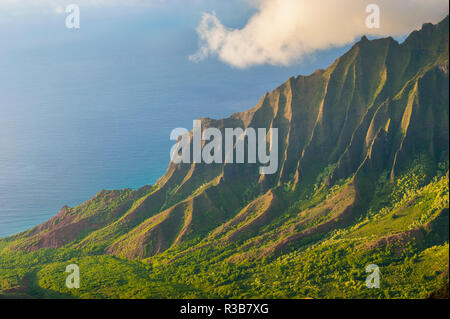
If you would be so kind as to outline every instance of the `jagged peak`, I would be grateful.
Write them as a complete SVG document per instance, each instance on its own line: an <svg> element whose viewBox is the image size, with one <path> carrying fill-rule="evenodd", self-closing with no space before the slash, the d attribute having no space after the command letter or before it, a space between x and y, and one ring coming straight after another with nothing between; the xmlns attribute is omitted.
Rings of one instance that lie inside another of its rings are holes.
<svg viewBox="0 0 450 319"><path fill-rule="evenodd" d="M422 29L416 30L415 30L409 34L403 44L407 44L412 42L416 39L420 38L425 35L428 39L430 33L434 33L443 30L443 32L446 32L448 39L448 26L449 16L448 14L445 18L438 23L434 24L430 23L424 23L421 28Z"/></svg>

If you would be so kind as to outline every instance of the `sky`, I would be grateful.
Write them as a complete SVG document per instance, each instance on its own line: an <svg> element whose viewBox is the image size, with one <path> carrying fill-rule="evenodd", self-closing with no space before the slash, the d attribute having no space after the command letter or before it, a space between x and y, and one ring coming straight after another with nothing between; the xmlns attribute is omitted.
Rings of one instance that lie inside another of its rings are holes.
<svg viewBox="0 0 450 319"><path fill-rule="evenodd" d="M197 49L187 57L193 62L199 63L209 58L217 59L233 67L242 69L265 64L287 66L302 62L304 58L322 50L348 45L363 35L376 36L395 36L400 37L418 28L425 22L437 22L448 14L448 1L444 0L323 0L319 1L299 0L109 0L0 0L0 23L13 23L16 19L28 20L32 26L34 19L46 16L49 20L64 16L64 7L71 2L79 5L82 13L96 14L101 24L102 12L114 12L125 17L126 12L146 12L149 19L155 19L154 27L175 26L182 24L184 28L197 31ZM369 4L378 5L380 22L379 28L367 28L366 19L373 11L366 11Z"/></svg>

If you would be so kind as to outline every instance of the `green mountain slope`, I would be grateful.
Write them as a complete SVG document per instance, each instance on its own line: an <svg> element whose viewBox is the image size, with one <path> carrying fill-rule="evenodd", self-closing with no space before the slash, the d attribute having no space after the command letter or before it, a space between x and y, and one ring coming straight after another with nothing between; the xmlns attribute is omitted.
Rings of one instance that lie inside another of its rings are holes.
<svg viewBox="0 0 450 319"><path fill-rule="evenodd" d="M81 206L74 208L65 207L49 221L30 230L0 241L0 290L3 294L42 297L145 298L150 297L271 297L291 298L374 297L425 297L448 282L448 167L449 151L448 17L437 25L425 24L421 30L413 32L402 45L391 38L370 41L364 37L326 70L319 70L309 76L292 78L272 92L266 94L254 108L222 120L202 119L203 128L279 128L279 169L275 175L259 175L258 164L170 164L166 174L154 185L137 190L103 191ZM65 289L65 264L79 263L85 285L78 290ZM365 269L368 264L378 264L382 275L381 289L365 288Z"/></svg>

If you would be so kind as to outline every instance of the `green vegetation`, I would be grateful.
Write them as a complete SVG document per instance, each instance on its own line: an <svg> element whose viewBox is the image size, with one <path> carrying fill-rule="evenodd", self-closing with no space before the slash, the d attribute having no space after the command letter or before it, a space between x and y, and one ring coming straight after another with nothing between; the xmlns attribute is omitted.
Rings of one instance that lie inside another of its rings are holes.
<svg viewBox="0 0 450 319"><path fill-rule="evenodd" d="M429 292L442 286L449 279L445 275L449 261L448 233L439 234L435 229L432 235L438 236L438 241L407 242L398 246L373 248L365 246L373 240L387 235L396 234L425 225L448 207L448 177L439 172L433 177L426 176L423 163L416 161L413 166L392 183L387 180L386 173L381 174L371 206L355 225L333 231L314 243L301 246L292 252L278 257L245 258L235 262L231 257L245 252L247 257L270 244L270 240L262 240L259 247L246 248L235 243L206 247L204 242L189 242L143 261L134 261L106 255L93 255L89 250L77 249L42 249L35 252L12 252L5 249L0 253L0 289L5 295L50 298L210 298L417 298L426 297ZM289 228L295 215L292 211L301 211L321 204L316 198L331 197L344 188L344 185L327 189L322 185L311 199L298 202L290 209L284 220L276 220L272 227L277 230ZM78 263L81 273L81 288L69 290L65 286L65 266ZM381 289L369 289L365 287L365 267L370 264L378 264L381 272ZM408 189L401 185L413 185ZM191 247L187 254L185 248Z"/></svg>

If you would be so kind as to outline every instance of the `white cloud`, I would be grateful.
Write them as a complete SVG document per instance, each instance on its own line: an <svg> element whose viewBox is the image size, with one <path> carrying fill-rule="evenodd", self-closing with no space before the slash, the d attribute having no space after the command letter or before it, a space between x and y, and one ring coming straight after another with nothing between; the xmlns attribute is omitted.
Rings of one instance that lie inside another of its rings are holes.
<svg viewBox="0 0 450 319"><path fill-rule="evenodd" d="M189 57L193 61L198 62L210 56L215 56L234 67L243 68L261 64L288 65L300 60L306 55L318 50L324 49L334 46L341 46L352 42L357 38L363 35L385 36L390 35L402 35L420 27L425 22L436 22L443 18L448 12L448 0L443 0L263 0L247 0L258 9L242 29L232 29L223 25L215 13L204 13L200 24L197 29L200 40L200 46L198 52ZM377 4L380 8L381 25L379 29L368 29L365 22L368 15L366 8L370 3Z"/></svg>

